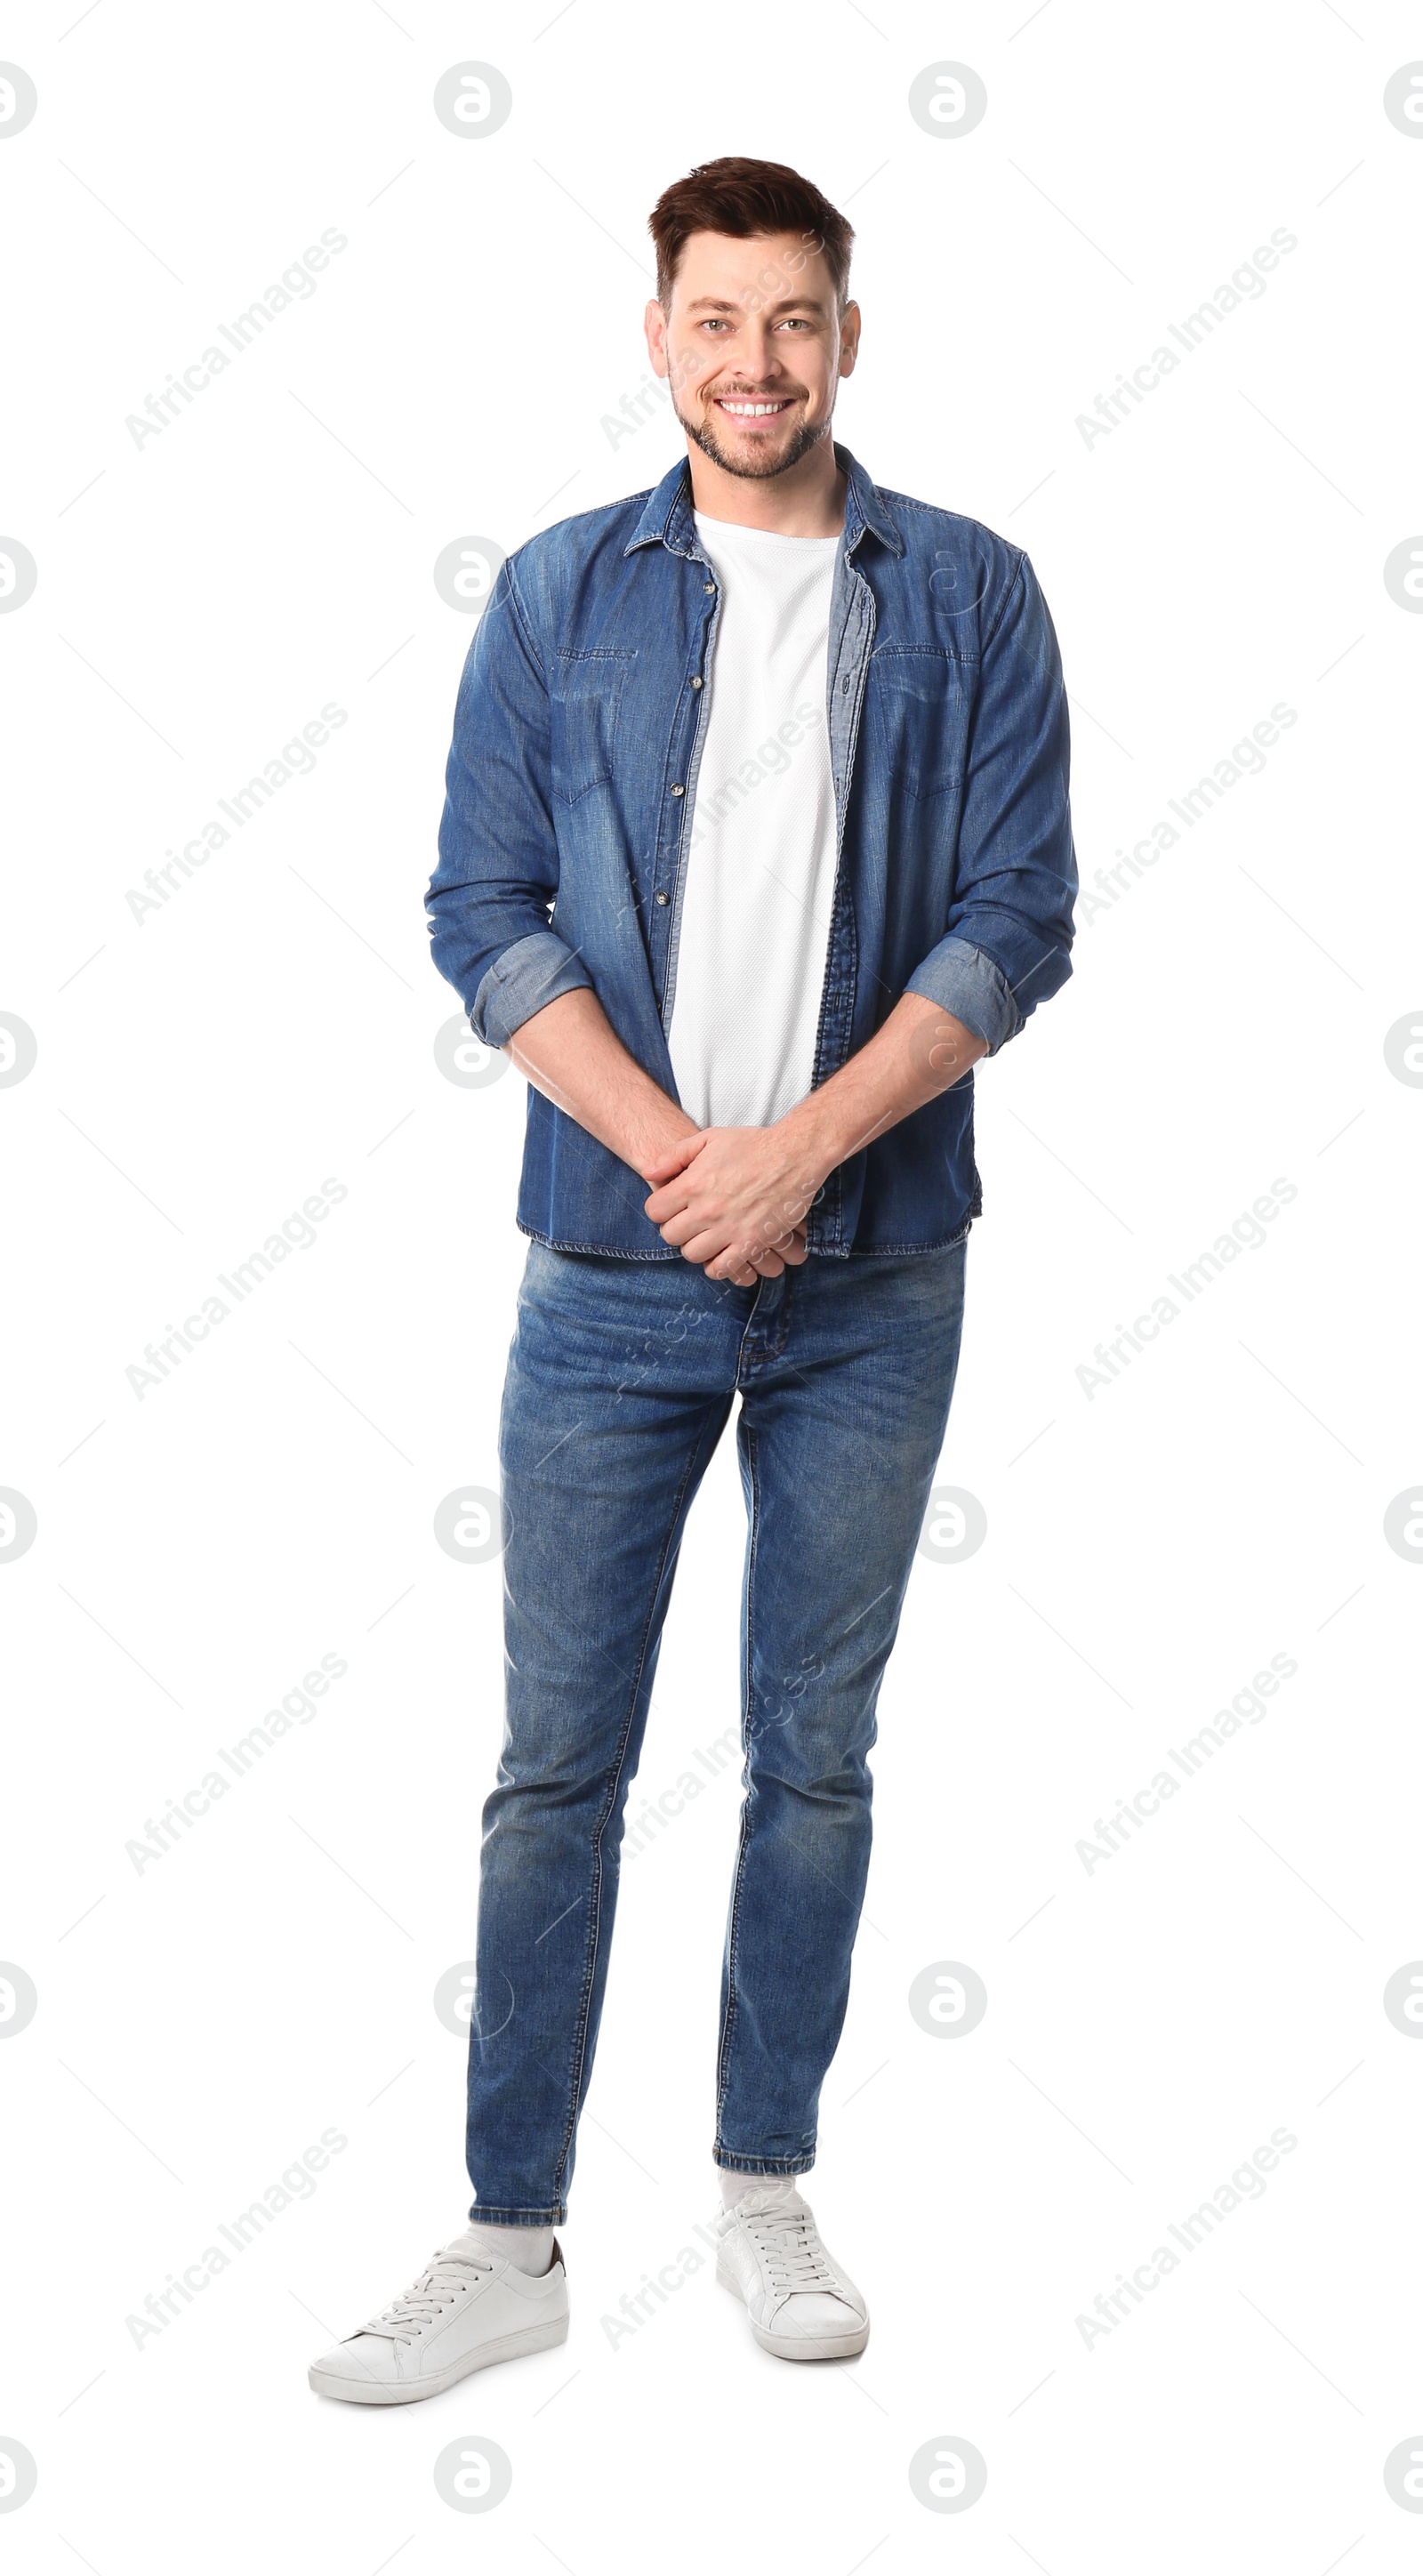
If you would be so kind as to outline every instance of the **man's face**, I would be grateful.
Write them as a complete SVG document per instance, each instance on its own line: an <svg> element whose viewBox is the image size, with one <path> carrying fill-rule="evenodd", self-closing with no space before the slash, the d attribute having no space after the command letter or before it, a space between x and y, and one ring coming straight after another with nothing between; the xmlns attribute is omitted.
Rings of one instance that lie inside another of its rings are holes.
<svg viewBox="0 0 1423 2576"><path fill-rule="evenodd" d="M859 308L851 302L840 317L825 257L794 233L741 239L705 230L689 236L682 252L667 311L655 300L646 309L647 340L654 370L668 380L675 413L690 437L723 470L748 479L783 474L829 433L838 381L853 369L859 334Z"/></svg>

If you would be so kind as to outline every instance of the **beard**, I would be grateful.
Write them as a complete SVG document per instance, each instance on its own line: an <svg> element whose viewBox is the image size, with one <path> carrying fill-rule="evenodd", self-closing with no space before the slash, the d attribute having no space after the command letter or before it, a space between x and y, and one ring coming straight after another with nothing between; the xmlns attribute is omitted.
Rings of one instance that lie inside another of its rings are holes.
<svg viewBox="0 0 1423 2576"><path fill-rule="evenodd" d="M801 420L784 450L763 460L735 455L721 443L713 428L688 419L681 413L674 396L671 400L675 416L688 435L705 454L724 471L744 479L772 479L790 470L831 430L830 417L815 426Z"/></svg>

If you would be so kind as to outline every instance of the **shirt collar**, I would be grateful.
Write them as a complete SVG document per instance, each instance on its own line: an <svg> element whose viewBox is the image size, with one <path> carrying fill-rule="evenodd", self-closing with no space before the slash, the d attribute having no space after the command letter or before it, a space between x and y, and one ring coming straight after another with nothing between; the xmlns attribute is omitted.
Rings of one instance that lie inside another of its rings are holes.
<svg viewBox="0 0 1423 2576"><path fill-rule="evenodd" d="M628 554L657 539L676 552L690 554L696 551L689 465L685 457L673 466L649 495L639 523L624 551ZM834 450L837 463L846 477L846 521L847 553L852 553L866 530L897 556L905 552L903 538L871 479L848 449L836 443Z"/></svg>

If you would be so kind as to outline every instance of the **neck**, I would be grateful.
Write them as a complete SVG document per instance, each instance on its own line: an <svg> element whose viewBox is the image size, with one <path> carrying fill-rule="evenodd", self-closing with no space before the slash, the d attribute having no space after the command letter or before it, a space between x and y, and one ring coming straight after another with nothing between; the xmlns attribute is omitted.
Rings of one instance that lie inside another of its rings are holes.
<svg viewBox="0 0 1423 2576"><path fill-rule="evenodd" d="M844 523L846 478L837 465L828 428L826 435L784 474L760 479L729 474L689 438L687 443L694 509L711 518L757 530L799 537L824 538L838 535Z"/></svg>

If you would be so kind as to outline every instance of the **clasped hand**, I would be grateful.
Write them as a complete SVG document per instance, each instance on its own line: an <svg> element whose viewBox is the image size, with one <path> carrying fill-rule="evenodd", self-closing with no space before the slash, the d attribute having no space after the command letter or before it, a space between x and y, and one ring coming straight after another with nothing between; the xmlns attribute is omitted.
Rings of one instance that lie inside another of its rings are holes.
<svg viewBox="0 0 1423 2576"><path fill-rule="evenodd" d="M761 1277L773 1278L806 1259L806 1218L820 1184L781 1122L766 1128L715 1127L691 1134L642 1172L653 1188L644 1209L666 1242L703 1267L709 1277L751 1287Z"/></svg>

